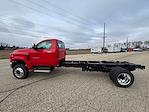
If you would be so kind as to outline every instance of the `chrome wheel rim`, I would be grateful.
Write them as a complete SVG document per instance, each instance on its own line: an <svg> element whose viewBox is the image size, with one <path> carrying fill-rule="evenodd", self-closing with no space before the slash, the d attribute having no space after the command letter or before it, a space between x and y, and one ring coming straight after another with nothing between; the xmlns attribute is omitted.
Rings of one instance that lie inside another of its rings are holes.
<svg viewBox="0 0 149 112"><path fill-rule="evenodd" d="M123 86L130 84L131 80L131 78L129 74L127 73L120 73L117 78L117 80L120 85L125 85Z"/></svg>
<svg viewBox="0 0 149 112"><path fill-rule="evenodd" d="M22 68L19 67L15 69L14 73L16 77L21 78L24 76L24 72Z"/></svg>

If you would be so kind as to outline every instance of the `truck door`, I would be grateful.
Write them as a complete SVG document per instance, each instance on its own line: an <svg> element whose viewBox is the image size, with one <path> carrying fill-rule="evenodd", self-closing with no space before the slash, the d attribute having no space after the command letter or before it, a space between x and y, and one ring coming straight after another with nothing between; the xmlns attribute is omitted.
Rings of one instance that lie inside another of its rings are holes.
<svg viewBox="0 0 149 112"><path fill-rule="evenodd" d="M54 62L52 62L52 56L53 58L52 54L53 55L51 51L52 43L50 40L45 40L47 41L43 41L38 44L37 45L35 51L32 55L32 62L34 65L35 66L52 66L50 65Z"/></svg>
<svg viewBox="0 0 149 112"><path fill-rule="evenodd" d="M64 43L62 41L58 41L58 59L60 60L65 59L66 52Z"/></svg>

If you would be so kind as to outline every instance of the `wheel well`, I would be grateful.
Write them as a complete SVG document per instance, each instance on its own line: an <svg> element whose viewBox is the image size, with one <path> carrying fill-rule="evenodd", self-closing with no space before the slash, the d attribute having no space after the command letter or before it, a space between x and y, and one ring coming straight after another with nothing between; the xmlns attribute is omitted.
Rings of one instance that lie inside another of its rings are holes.
<svg viewBox="0 0 149 112"><path fill-rule="evenodd" d="M18 64L22 64L25 65L25 62L21 60L19 60L12 63L12 68Z"/></svg>

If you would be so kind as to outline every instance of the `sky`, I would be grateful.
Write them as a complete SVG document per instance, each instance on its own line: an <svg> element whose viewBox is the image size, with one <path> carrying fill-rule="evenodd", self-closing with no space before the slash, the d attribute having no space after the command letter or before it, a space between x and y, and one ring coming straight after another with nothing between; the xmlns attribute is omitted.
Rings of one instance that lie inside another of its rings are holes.
<svg viewBox="0 0 149 112"><path fill-rule="evenodd" d="M14 45L24 47L31 47L33 44L45 39L56 38L62 40L65 44L67 48L98 48L102 47L103 29L103 24L106 23L106 45L121 42L126 42L127 37L129 41L142 41L149 40L149 0L0 0L0 42L5 42L11 44L9 45Z"/></svg>

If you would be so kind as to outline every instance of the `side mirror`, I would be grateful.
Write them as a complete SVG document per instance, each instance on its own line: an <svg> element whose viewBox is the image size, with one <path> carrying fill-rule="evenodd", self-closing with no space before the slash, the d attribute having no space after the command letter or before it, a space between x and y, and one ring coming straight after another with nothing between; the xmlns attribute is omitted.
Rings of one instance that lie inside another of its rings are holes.
<svg viewBox="0 0 149 112"><path fill-rule="evenodd" d="M33 44L32 48L36 50L37 48L35 44Z"/></svg>

